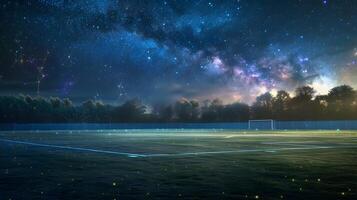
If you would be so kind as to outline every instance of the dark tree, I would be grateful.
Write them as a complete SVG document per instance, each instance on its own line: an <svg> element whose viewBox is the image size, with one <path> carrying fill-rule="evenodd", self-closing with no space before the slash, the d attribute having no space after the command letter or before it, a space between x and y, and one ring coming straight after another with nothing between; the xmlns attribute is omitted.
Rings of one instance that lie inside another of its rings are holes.
<svg viewBox="0 0 357 200"><path fill-rule="evenodd" d="M316 92L312 87L308 86L303 86L295 89L295 97L294 97L297 101L302 103L306 103L312 100L313 97Z"/></svg>
<svg viewBox="0 0 357 200"><path fill-rule="evenodd" d="M320 117L319 113L320 109L319 110L320 106L318 102L312 100L316 92L312 87L308 86L304 86L296 88L295 92L295 96L291 99L290 104L291 114L293 119L302 120L309 120L316 119Z"/></svg>
<svg viewBox="0 0 357 200"><path fill-rule="evenodd" d="M18 123L83 122L94 123L125 122L228 122L245 121L249 119L307 120L325 120L348 119L357 119L357 98L356 91L351 87L346 85L342 85L331 89L328 95L319 95L315 96L315 90L309 86L298 87L295 91L295 96L291 97L286 91L279 91L274 98L269 92L259 96L251 107L243 103L223 104L221 100L217 99L210 101L204 101L201 108L198 101L185 99L181 99L172 105L158 105L152 112L148 112L145 105L140 101L136 99L130 100L118 106L112 106L98 101L88 100L77 106L72 103L69 99L63 99L52 97L48 99L40 97L34 97L21 95L17 96L0 96L0 123Z"/></svg>
<svg viewBox="0 0 357 200"><path fill-rule="evenodd" d="M80 108L79 107L80 117L81 121L86 122L95 122L95 102L92 100L88 100L84 102L83 102Z"/></svg>
<svg viewBox="0 0 357 200"><path fill-rule="evenodd" d="M219 99L214 99L212 102L208 101L209 100L205 101L205 104L203 108L202 109L202 113L201 117L202 121L207 122L214 122L221 121L222 119L222 115L224 107L223 102Z"/></svg>
<svg viewBox="0 0 357 200"><path fill-rule="evenodd" d="M249 106L246 104L241 103L237 102L238 103L229 104L224 106L222 114L222 121L229 122L248 121L250 113L249 112Z"/></svg>
<svg viewBox="0 0 357 200"><path fill-rule="evenodd" d="M351 118L353 114L354 110L354 105L356 96L356 92L353 89L353 88L347 85L343 85L332 88L329 92L327 98L328 110L330 114L336 114L339 118L343 118L344 116L348 116L348 118Z"/></svg>
<svg viewBox="0 0 357 200"><path fill-rule="evenodd" d="M268 92L266 93L261 95L256 98L256 100L252 106L252 112L253 118L258 119L271 119L272 117L272 111L273 99L272 95Z"/></svg>
<svg viewBox="0 0 357 200"><path fill-rule="evenodd" d="M174 109L172 105L167 105L163 107L159 106L157 106L156 109L157 110L156 113L158 115L158 119L161 121L168 122L172 121L174 116Z"/></svg>
<svg viewBox="0 0 357 200"><path fill-rule="evenodd" d="M144 117L144 113L146 112L146 107L140 100L136 99L133 99L126 102L122 105L116 108L114 112L114 120L118 122L131 122L136 121L140 122L143 121Z"/></svg>
<svg viewBox="0 0 357 200"><path fill-rule="evenodd" d="M184 98L183 98L178 101L175 104L174 108L177 119L180 121L186 122L187 121L195 121L198 119L199 115L199 104L197 101L193 100L190 101Z"/></svg>
<svg viewBox="0 0 357 200"><path fill-rule="evenodd" d="M272 109L273 115L275 119L283 119L288 117L289 108L289 104L291 100L289 93L283 90L279 90L281 91L278 91L276 97L273 98Z"/></svg>

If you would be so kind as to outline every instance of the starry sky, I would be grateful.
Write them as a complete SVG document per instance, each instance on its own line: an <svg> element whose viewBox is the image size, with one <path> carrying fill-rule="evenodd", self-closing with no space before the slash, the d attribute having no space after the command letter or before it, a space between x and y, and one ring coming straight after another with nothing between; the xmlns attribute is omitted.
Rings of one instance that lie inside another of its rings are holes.
<svg viewBox="0 0 357 200"><path fill-rule="evenodd" d="M0 3L0 94L36 94L38 84L40 95L67 97L79 102L88 98L117 103L136 97L148 103L170 102L182 97L200 100L219 98L227 103L237 101L251 103L256 96L269 91L274 94L278 90L283 89L292 92L295 87L303 85L311 85L316 89L318 94L324 94L330 88L340 84L348 84L357 88L357 0L351 0L201 0L80 0L8 0Z"/></svg>

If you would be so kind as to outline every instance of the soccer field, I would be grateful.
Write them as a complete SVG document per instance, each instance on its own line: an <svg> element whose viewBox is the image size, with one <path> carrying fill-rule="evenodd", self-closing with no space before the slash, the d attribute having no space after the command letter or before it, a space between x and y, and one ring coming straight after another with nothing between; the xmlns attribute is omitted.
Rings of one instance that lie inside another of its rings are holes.
<svg viewBox="0 0 357 200"><path fill-rule="evenodd" d="M0 199L357 199L357 131L255 131L249 132L228 130L198 129L145 129L139 130L60 131L16 131L0 132Z"/></svg>

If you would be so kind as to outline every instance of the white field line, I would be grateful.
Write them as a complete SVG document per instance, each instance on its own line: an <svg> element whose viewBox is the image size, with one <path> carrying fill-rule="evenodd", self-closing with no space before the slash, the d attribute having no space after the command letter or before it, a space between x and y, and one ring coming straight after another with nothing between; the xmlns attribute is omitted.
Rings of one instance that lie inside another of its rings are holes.
<svg viewBox="0 0 357 200"><path fill-rule="evenodd" d="M294 144L303 144L318 143L323 143L320 141L291 141L289 142L262 142L262 144L272 144L276 145L274 144L278 145L283 144L289 144L287 145Z"/></svg>
<svg viewBox="0 0 357 200"><path fill-rule="evenodd" d="M311 146L324 145L329 145L328 142L314 141L297 141L295 142L263 142L260 144L275 145L280 145L297 146ZM357 143L339 142L337 143L332 144L335 145L351 145L357 147Z"/></svg>
<svg viewBox="0 0 357 200"><path fill-rule="evenodd" d="M296 142L262 142L261 144L269 145L273 145L288 146L292 146L309 147L317 147L319 146L313 143L325 144L324 143L316 141L309 141L301 142L303 141L298 141Z"/></svg>
<svg viewBox="0 0 357 200"><path fill-rule="evenodd" d="M65 146L55 145L45 144L29 142L13 140L4 139L0 139L0 142L4 142L8 143L17 144L28 145L32 146L45 147L58 149L73 150L78 151L82 151L98 153L110 154L127 156L130 157L140 157L145 155L140 154L136 154L123 152L111 151L95 149L86 148L76 147Z"/></svg>
<svg viewBox="0 0 357 200"><path fill-rule="evenodd" d="M180 153L166 154L146 154L145 157L170 157L189 156L206 155L215 154L224 154L243 153L248 153L265 152L269 152L271 153L280 151L297 150L304 150L323 149L329 149L334 147L322 146L320 147L298 147L282 148L262 149L239 150L223 151L217 151L197 152Z"/></svg>
<svg viewBox="0 0 357 200"><path fill-rule="evenodd" d="M223 138L232 138L237 136L235 135L228 135Z"/></svg>
<svg viewBox="0 0 357 200"><path fill-rule="evenodd" d="M284 147L280 148L260 149L232 150L222 151L216 151L196 152L178 153L148 154L139 154L123 152L112 151L96 149L76 147L56 145L45 144L22 141L4 139L0 139L0 143L1 142L16 144L43 147L70 150L87 152L98 153L125 156L132 158L139 157L173 157L188 156L207 155L222 154L245 153L268 152L272 153L280 151L303 150L326 149L338 148L339 147L323 146L315 146L293 147ZM352 146L355 147L357 146Z"/></svg>

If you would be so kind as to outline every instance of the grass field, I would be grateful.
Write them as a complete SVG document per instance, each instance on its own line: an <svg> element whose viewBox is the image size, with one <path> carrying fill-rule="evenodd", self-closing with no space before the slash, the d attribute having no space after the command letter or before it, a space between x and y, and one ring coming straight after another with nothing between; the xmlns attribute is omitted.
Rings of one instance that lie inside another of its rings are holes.
<svg viewBox="0 0 357 200"><path fill-rule="evenodd" d="M251 132L219 130L187 130L109 130L87 131L34 131L0 132L0 199L197 199L357 199L357 132L347 131L285 131Z"/></svg>

